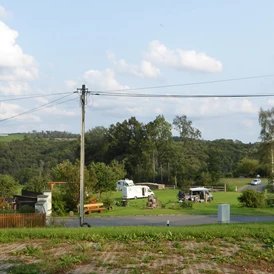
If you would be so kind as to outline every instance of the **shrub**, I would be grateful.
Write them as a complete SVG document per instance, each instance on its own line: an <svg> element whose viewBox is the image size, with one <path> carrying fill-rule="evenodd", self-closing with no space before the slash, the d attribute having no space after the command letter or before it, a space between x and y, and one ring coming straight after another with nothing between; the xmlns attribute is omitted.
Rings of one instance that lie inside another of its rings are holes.
<svg viewBox="0 0 274 274"><path fill-rule="evenodd" d="M113 206L115 202L115 201L111 196L112 194L108 192L107 192L103 194L101 200L104 205L104 207L109 208Z"/></svg>
<svg viewBox="0 0 274 274"><path fill-rule="evenodd" d="M35 211L36 210L32 207L28 205L23 205L23 206L19 208L18 212L21 213L34 213Z"/></svg>
<svg viewBox="0 0 274 274"><path fill-rule="evenodd" d="M253 208L264 207L265 205L265 196L263 192L259 192L256 190L251 189L247 189L242 192L241 196L238 197L238 201L245 207L249 207Z"/></svg>
<svg viewBox="0 0 274 274"><path fill-rule="evenodd" d="M193 202L191 201L184 201L180 203L180 206L183 208L188 209L192 209L193 207Z"/></svg>

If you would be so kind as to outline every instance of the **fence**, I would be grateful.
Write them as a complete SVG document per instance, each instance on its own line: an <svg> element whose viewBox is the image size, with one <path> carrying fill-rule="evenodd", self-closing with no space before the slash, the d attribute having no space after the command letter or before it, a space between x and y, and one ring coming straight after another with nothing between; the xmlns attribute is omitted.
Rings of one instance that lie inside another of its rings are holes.
<svg viewBox="0 0 274 274"><path fill-rule="evenodd" d="M222 191L226 192L226 184L222 185L224 186L219 185L215 186L202 186L203 187L207 188L212 192ZM175 185L167 185L166 184L165 189L176 189ZM191 188L200 187L202 187L200 186L191 186Z"/></svg>
<svg viewBox="0 0 274 274"><path fill-rule="evenodd" d="M0 228L21 228L25 227L29 228L38 227L45 227L46 225L46 214L34 213L29 213L19 214L13 213L15 214L0 214Z"/></svg>

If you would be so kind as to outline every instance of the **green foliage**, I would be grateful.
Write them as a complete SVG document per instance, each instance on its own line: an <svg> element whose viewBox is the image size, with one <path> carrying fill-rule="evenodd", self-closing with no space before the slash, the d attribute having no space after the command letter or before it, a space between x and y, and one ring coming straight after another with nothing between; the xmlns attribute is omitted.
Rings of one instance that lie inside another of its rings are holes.
<svg viewBox="0 0 274 274"><path fill-rule="evenodd" d="M101 196L102 192L105 192L115 190L117 178L117 175L110 166L108 166L104 163L99 162L97 163L92 162L89 168L90 172L94 175L95 175L96 182L93 187L93 190Z"/></svg>
<svg viewBox="0 0 274 274"><path fill-rule="evenodd" d="M12 176L8 175L6 175L0 174L0 196L7 198L13 197L13 194L15 194L19 185Z"/></svg>
<svg viewBox="0 0 274 274"><path fill-rule="evenodd" d="M191 201L184 201L180 203L180 207L186 209L192 209L193 207L193 202Z"/></svg>
<svg viewBox="0 0 274 274"><path fill-rule="evenodd" d="M115 204L115 200L112 196L112 193L110 192L105 192L107 193L103 193L101 199L102 203L103 203L105 208L108 208L114 205Z"/></svg>
<svg viewBox="0 0 274 274"><path fill-rule="evenodd" d="M265 196L263 192L259 192L256 190L251 189L247 189L242 192L241 196L238 197L239 202L245 207L257 208L266 206L265 205Z"/></svg>
<svg viewBox="0 0 274 274"><path fill-rule="evenodd" d="M35 211L36 210L32 207L27 205L24 205L20 207L18 211L20 213L34 213Z"/></svg>
<svg viewBox="0 0 274 274"><path fill-rule="evenodd" d="M12 266L7 269L7 273L14 274L23 274L21 273L28 274L40 274L41 272L41 267L39 263L30 263L32 264L16 265Z"/></svg>
<svg viewBox="0 0 274 274"><path fill-rule="evenodd" d="M66 210L66 198L64 194L62 192L60 188L59 190L56 186L53 191L52 207L53 215L62 216L64 216L68 210Z"/></svg>
<svg viewBox="0 0 274 274"><path fill-rule="evenodd" d="M43 192L43 191L48 189L49 187L48 182L51 180L49 180L45 177L39 176L35 176L29 180L24 186L23 189L35 192Z"/></svg>
<svg viewBox="0 0 274 274"><path fill-rule="evenodd" d="M249 177L255 177L255 176L257 172L258 167L259 169L259 163L257 160L246 158L242 158L244 159L240 160L234 173L238 176L241 174L242 174Z"/></svg>
<svg viewBox="0 0 274 274"><path fill-rule="evenodd" d="M78 159L75 164L72 163L68 161L65 161L57 165L53 170L56 181L60 181L65 182L67 183L63 185L62 184L63 198L66 203L66 208L69 210L74 210L79 202L80 192L79 184L80 176L80 164ZM94 178L90 178L88 170L85 168L84 172L85 172L84 178L85 178L84 182L85 188L88 193L92 191L92 189L94 182Z"/></svg>

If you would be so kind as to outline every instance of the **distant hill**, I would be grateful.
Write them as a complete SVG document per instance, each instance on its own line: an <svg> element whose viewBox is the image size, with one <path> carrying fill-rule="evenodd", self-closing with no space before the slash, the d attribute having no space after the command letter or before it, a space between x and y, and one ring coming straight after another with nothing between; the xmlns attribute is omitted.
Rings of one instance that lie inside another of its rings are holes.
<svg viewBox="0 0 274 274"><path fill-rule="evenodd" d="M35 137L45 139L55 140L64 141L70 141L77 140L80 136L79 134L75 134L67 132L55 131L41 131L43 132L31 131L33 132L23 133L14 133L4 134L0 134L0 142L10 142L14 140L23 140L24 138L31 137Z"/></svg>

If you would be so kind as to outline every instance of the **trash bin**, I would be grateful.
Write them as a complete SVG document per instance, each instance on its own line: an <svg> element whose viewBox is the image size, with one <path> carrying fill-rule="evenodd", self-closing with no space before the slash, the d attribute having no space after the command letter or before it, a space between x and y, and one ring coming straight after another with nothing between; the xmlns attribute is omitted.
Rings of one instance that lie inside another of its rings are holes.
<svg viewBox="0 0 274 274"><path fill-rule="evenodd" d="M228 204L219 204L218 207L218 222L221 223L229 223L230 221L230 205Z"/></svg>
<svg viewBox="0 0 274 274"><path fill-rule="evenodd" d="M122 200L122 206L126 206L125 207L128 205L128 201L126 200Z"/></svg>

